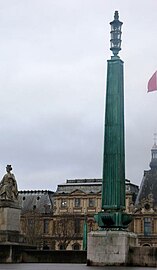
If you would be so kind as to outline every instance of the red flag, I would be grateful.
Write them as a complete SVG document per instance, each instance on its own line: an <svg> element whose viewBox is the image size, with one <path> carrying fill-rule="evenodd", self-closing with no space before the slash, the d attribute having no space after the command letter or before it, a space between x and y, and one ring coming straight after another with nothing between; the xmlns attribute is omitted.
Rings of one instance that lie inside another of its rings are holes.
<svg viewBox="0 0 157 270"><path fill-rule="evenodd" d="M150 79L148 83L148 92L155 91L157 90L157 70Z"/></svg>

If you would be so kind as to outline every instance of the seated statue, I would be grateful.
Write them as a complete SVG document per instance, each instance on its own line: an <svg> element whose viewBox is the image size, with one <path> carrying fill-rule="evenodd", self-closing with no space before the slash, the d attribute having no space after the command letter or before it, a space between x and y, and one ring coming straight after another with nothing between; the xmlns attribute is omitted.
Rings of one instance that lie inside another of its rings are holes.
<svg viewBox="0 0 157 270"><path fill-rule="evenodd" d="M17 183L14 174L11 173L12 168L11 165L7 165L6 170L7 172L3 177L0 183L0 200L4 200L15 201L18 199L18 194Z"/></svg>

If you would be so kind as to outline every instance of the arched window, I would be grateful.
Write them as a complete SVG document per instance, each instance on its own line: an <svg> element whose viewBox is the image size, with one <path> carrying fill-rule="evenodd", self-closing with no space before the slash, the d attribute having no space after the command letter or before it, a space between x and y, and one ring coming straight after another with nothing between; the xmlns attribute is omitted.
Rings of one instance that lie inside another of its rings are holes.
<svg viewBox="0 0 157 270"><path fill-rule="evenodd" d="M64 244L60 244L59 246L59 250L66 250L66 248Z"/></svg>
<svg viewBox="0 0 157 270"><path fill-rule="evenodd" d="M141 246L143 246L150 247L151 245L146 243Z"/></svg>
<svg viewBox="0 0 157 270"><path fill-rule="evenodd" d="M48 245L45 243L44 242L43 249L44 250L49 250L50 249Z"/></svg>
<svg viewBox="0 0 157 270"><path fill-rule="evenodd" d="M80 250L80 244L79 243L75 243L74 245L73 243L73 250Z"/></svg>

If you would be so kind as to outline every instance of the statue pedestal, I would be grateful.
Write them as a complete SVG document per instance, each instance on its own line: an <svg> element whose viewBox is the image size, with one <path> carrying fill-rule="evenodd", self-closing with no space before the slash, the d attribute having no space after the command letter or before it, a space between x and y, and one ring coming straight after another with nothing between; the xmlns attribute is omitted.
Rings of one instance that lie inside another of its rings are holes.
<svg viewBox="0 0 157 270"><path fill-rule="evenodd" d="M129 248L131 246L136 246L137 244L137 238L136 234L130 232L122 231L97 231L93 232L90 232L88 235L87 260L87 264L90 265L101 266L110 265L114 266L119 265L126 265L128 264Z"/></svg>
<svg viewBox="0 0 157 270"><path fill-rule="evenodd" d="M19 206L18 202L7 201L5 200L0 200L0 242L14 242L19 243L20 239L20 217L21 209Z"/></svg>
<svg viewBox="0 0 157 270"><path fill-rule="evenodd" d="M25 244L24 241L24 237L20 232L20 220L21 208L19 205L18 201L0 200L0 263L15 263L22 262L22 253L24 249L28 249L32 248L32 247Z"/></svg>

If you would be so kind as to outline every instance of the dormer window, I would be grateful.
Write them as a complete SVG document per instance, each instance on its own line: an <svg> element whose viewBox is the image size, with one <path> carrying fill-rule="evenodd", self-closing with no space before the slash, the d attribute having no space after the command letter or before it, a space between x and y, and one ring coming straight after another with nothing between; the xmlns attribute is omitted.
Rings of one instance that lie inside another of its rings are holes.
<svg viewBox="0 0 157 270"><path fill-rule="evenodd" d="M144 206L147 211L150 210L150 206L147 202Z"/></svg>

